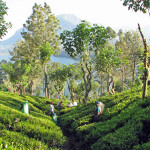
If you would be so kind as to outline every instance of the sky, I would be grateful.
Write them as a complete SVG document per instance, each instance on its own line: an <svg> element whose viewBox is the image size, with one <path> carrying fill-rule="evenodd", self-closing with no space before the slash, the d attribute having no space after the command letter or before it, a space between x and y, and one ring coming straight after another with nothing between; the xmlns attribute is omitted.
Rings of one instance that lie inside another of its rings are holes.
<svg viewBox="0 0 150 150"><path fill-rule="evenodd" d="M135 12L132 10L128 10L128 7L126 7L122 5L123 1L119 0L2 0L7 3L6 4L8 8L7 12L8 14L9 15L5 16L5 20L12 23L12 29L9 29L7 34L3 38L2 40L5 40L9 38L19 29L23 27L23 25L31 14L32 14L32 7L33 7L35 3L43 5L45 1L50 7L52 12L55 16L63 14L73 14L80 19L88 21L88 22L101 24L104 26L109 26L113 28L121 28L137 30L138 25L136 24L140 23L141 28L145 26L150 26L150 17L148 13L146 14L141 13L143 12Z"/></svg>

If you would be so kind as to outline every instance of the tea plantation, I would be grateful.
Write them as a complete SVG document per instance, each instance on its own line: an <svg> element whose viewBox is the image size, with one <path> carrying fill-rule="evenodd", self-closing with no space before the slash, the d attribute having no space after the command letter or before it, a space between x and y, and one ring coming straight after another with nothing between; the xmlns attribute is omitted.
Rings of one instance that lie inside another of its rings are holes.
<svg viewBox="0 0 150 150"><path fill-rule="evenodd" d="M74 150L78 149L83 150L150 150L150 89L148 89L148 97L143 100L141 99L142 95L142 91L139 89L132 89L124 92L109 96L99 98L92 101L89 101L87 106L80 104L76 107L67 108L68 99L63 101L63 107L56 106L57 102L61 100L53 99L49 99L42 97L28 96L10 93L8 92L0 92L0 149L17 150L17 149L26 150ZM96 123L92 121L93 114L93 110L95 107L95 101L99 100L105 104L105 109L101 115L100 114L99 119ZM49 106L48 102L54 101L55 111L58 117L58 121L57 125L53 122L50 116L49 111ZM31 110L30 115L23 114L20 110L20 108L24 101L28 100Z"/></svg>

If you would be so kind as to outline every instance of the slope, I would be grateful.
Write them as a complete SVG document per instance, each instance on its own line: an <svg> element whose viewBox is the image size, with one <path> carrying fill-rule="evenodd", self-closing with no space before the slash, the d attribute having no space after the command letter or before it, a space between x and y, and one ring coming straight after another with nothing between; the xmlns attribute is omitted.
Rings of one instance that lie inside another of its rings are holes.
<svg viewBox="0 0 150 150"><path fill-rule="evenodd" d="M89 101L87 106L80 104L77 107L67 108L66 105L68 101L63 100L63 107L57 107L56 105L59 100L53 99L47 99L43 97L27 96L16 94L4 92L0 92L0 148L17 149L23 148L24 149L42 149L40 150L47 149L72 150L82 149L80 150L150 150L150 130L149 126L150 122L150 96L149 96L144 100L141 99L142 91L138 88L134 89L115 94L115 95L105 97L101 97L92 101ZM99 118L97 122L92 122L93 110L95 107L95 101L99 100L105 104L105 109ZM58 127L51 121L51 117L49 115L49 106L46 101L54 101L55 107L55 111L58 116ZM19 109L21 105L25 100L28 100L31 108L31 112L29 116L21 113ZM148 95L150 95L150 88L148 90Z"/></svg>
<svg viewBox="0 0 150 150"><path fill-rule="evenodd" d="M42 97L27 96L16 94L4 92L0 92L0 149L4 149L6 148L12 150L21 149L36 150L49 150L56 149L54 150L62 149L63 146L66 140L66 138L63 134L60 128L61 127L56 126L51 117L48 115L49 111L49 105L46 104L47 101L53 101ZM28 100L30 107L31 111L30 115L23 114L20 110L21 105L22 105L25 100Z"/></svg>
<svg viewBox="0 0 150 150"><path fill-rule="evenodd" d="M146 150L150 149L150 130L149 126L150 122L150 97L147 97L147 99L143 100L141 98L142 93L140 89L134 89L130 90L111 96L104 97L97 99L105 104L105 109L99 118L99 122L93 122L92 119L93 113L92 111L95 107L94 102L97 101L89 102L87 106L81 106L71 111L67 112L60 116L59 122L62 129L66 134L67 136L74 135L73 143L72 140L70 144L70 149L74 150L73 149L78 142L80 145L80 149L85 150L142 150ZM150 94L150 88L149 90L149 96Z"/></svg>

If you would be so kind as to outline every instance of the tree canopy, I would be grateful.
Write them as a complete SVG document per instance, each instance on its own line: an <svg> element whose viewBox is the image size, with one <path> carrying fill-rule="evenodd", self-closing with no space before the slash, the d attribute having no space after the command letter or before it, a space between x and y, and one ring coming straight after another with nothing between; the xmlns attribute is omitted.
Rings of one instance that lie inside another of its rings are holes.
<svg viewBox="0 0 150 150"><path fill-rule="evenodd" d="M7 11L8 7L7 8L6 3L1 0L0 1L0 38L2 38L5 34L6 36L7 30L10 26L11 28L11 23L10 22L8 23L4 20L4 16L7 15Z"/></svg>
<svg viewBox="0 0 150 150"><path fill-rule="evenodd" d="M150 7L150 1L148 0L122 0L124 1L123 4L124 6L128 6L128 9L133 9L136 13L138 11L142 11L144 13L148 12L147 11Z"/></svg>

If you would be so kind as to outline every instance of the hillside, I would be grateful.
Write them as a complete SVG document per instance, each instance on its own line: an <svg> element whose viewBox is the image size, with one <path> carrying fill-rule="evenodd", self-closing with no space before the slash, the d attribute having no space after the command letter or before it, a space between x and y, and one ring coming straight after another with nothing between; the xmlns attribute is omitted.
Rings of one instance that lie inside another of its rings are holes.
<svg viewBox="0 0 150 150"><path fill-rule="evenodd" d="M1 149L7 148L13 150L22 148L27 149L42 149L76 150L78 149L83 150L150 150L150 130L149 126L150 122L150 96L149 96L144 100L141 99L142 92L138 89L131 89L133 90L126 91L110 96L105 97L101 97L92 101L89 101L87 106L84 106L81 104L76 107L66 108L66 104L68 103L68 100L64 100L63 107L59 108L56 105L59 100L51 99L50 100L43 97L27 96L5 92L0 91L0 136L0 143ZM95 101L99 100L105 104L105 109L103 113L99 116L98 122L93 122L92 119L93 113L92 111L95 107ZM55 107L55 111L58 116L58 126L56 126L49 115L49 104L47 104L47 101L54 101ZM25 100L28 100L31 108L31 112L29 116L21 113L19 109L21 105ZM150 90L149 88L148 95L150 95Z"/></svg>

